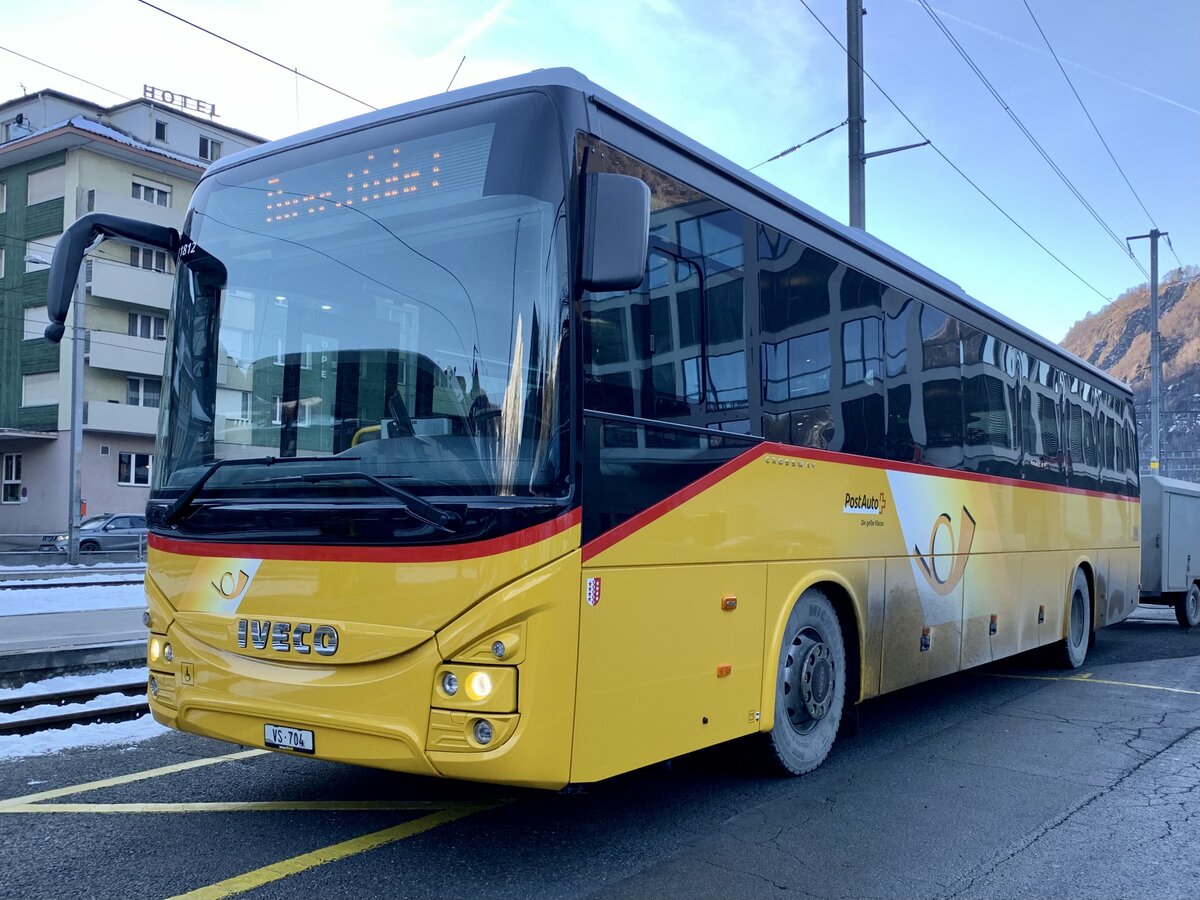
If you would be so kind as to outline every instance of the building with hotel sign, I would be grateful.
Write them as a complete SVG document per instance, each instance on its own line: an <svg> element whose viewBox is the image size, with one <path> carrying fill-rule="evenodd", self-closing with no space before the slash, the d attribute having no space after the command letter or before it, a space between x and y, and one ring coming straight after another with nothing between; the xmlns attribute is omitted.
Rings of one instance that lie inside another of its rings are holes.
<svg viewBox="0 0 1200 900"><path fill-rule="evenodd" d="M106 212L179 228L196 182L209 163L264 140L148 95L109 108L51 89L0 102L0 513L0 541L19 546L40 534L65 531L69 512L72 327L58 346L44 340L48 262L64 229L87 211ZM171 258L161 251L108 240L90 255L85 264L81 501L87 514L144 510L154 461L154 436L162 386L166 324L174 266Z"/></svg>

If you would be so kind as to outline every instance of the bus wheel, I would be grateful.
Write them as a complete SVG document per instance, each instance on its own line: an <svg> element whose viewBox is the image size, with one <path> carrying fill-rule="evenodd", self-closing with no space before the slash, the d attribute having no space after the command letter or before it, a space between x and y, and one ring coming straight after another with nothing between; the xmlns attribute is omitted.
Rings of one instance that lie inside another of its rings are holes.
<svg viewBox="0 0 1200 900"><path fill-rule="evenodd" d="M1192 584L1189 590L1175 602L1174 607L1178 623L1184 628L1192 628L1200 624L1200 584Z"/></svg>
<svg viewBox="0 0 1200 900"><path fill-rule="evenodd" d="M787 773L799 775L813 770L823 762L832 747L842 714L846 687L846 655L838 618L828 598L820 590L812 589L803 594L793 608L786 623L778 662L773 730L765 737L768 747L767 760Z"/></svg>
<svg viewBox="0 0 1200 900"><path fill-rule="evenodd" d="M1091 612L1090 593L1086 577L1081 569L1077 569L1074 574L1068 610L1068 630L1067 637L1059 643L1059 661L1064 668L1078 668L1083 665L1088 651L1091 629Z"/></svg>

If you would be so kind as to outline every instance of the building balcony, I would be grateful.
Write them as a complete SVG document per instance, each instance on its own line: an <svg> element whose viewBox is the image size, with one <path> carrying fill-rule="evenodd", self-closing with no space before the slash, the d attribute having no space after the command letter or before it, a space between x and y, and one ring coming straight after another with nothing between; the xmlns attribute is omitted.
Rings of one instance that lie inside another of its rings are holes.
<svg viewBox="0 0 1200 900"><path fill-rule="evenodd" d="M156 308L165 311L169 309L173 276L151 270L106 262L97 265L89 261L87 265L88 286L93 296Z"/></svg>
<svg viewBox="0 0 1200 900"><path fill-rule="evenodd" d="M84 430L151 436L156 433L159 408L136 406L125 404L100 401L89 401L84 404Z"/></svg>
<svg viewBox="0 0 1200 900"><path fill-rule="evenodd" d="M88 332L87 361L91 367L127 373L162 377L164 367L165 341L106 332Z"/></svg>
<svg viewBox="0 0 1200 900"><path fill-rule="evenodd" d="M89 191L89 211L109 213L168 227L181 229L185 211L183 207L177 209L161 206L118 193L100 190Z"/></svg>

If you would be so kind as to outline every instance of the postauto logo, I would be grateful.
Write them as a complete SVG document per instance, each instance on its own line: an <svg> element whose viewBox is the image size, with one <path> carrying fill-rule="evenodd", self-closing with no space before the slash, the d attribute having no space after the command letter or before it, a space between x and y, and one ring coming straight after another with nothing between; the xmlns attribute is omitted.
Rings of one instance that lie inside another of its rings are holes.
<svg viewBox="0 0 1200 900"><path fill-rule="evenodd" d="M848 492L845 495L844 512L848 513L868 515L879 515L887 508L886 493L854 495Z"/></svg>

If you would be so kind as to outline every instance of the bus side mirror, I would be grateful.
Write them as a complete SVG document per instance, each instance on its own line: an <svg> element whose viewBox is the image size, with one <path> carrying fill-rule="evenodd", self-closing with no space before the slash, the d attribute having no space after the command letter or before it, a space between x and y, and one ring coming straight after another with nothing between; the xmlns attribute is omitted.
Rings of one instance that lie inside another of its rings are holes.
<svg viewBox="0 0 1200 900"><path fill-rule="evenodd" d="M54 343L60 342L65 330L65 323L77 277L84 256L104 239L119 238L165 250L173 255L177 252L180 241L179 233L174 229L109 214L89 213L76 220L64 233L56 245L48 277L47 301L49 324L45 330L45 338Z"/></svg>
<svg viewBox="0 0 1200 900"><path fill-rule="evenodd" d="M650 208L650 192L648 186L636 177L611 173L590 173L586 176L584 197L582 285L590 291L624 291L634 289L642 283L646 266Z"/></svg>

